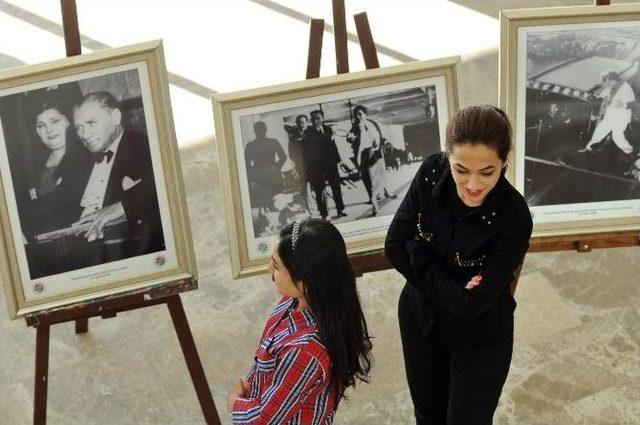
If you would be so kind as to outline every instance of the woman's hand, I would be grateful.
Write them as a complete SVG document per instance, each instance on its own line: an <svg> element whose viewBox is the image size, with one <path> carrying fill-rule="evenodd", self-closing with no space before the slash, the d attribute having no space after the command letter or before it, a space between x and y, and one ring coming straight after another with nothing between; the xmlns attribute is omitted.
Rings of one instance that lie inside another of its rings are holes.
<svg viewBox="0 0 640 425"><path fill-rule="evenodd" d="M472 277L470 281L466 284L465 289L469 290L473 290L474 289L480 285L482 281L482 277L481 275L477 275Z"/></svg>
<svg viewBox="0 0 640 425"><path fill-rule="evenodd" d="M228 406L229 412L233 412L233 405L238 398L243 397L247 395L250 389L250 385L244 377L240 377L235 383L228 391Z"/></svg>

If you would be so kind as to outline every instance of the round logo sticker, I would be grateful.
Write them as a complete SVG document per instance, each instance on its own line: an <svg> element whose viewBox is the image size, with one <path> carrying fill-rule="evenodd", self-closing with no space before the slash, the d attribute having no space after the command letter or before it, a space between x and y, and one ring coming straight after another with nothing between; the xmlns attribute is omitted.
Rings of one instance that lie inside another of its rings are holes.
<svg viewBox="0 0 640 425"><path fill-rule="evenodd" d="M156 257L154 261L157 266L159 267L163 266L166 262L166 259L164 255L162 254Z"/></svg>

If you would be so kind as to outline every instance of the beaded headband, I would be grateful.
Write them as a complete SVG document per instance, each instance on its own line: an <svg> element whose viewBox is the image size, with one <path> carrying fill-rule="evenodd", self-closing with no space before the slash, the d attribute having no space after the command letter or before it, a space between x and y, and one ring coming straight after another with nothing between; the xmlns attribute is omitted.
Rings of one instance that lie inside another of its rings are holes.
<svg viewBox="0 0 640 425"><path fill-rule="evenodd" d="M295 220L293 224L292 234L291 235L292 251L295 251L295 248L297 240L299 236L299 232L301 224L301 220Z"/></svg>

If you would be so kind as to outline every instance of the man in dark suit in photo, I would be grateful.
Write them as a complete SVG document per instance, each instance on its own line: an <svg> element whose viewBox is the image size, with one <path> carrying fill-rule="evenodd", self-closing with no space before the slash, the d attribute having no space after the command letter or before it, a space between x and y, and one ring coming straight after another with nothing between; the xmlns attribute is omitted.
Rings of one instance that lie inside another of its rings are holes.
<svg viewBox="0 0 640 425"><path fill-rule="evenodd" d="M123 127L123 114L114 96L107 92L102 91L87 94L74 109L73 118L75 129L83 144L94 157L94 165L81 201L82 212L80 218L73 225L90 242L103 238L107 232L114 239L122 242L116 253L121 258L161 251L165 248L148 138L145 134L129 130ZM114 260L118 257L106 260Z"/></svg>
<svg viewBox="0 0 640 425"><path fill-rule="evenodd" d="M338 171L338 165L341 161L331 128L323 124L325 116L321 110L315 110L310 113L312 126L307 129L307 134L304 153L306 168L306 173L312 189L315 194L316 200L321 217L325 220L328 215L326 200L326 182L328 181L331 189L337 212L333 218L340 218L348 215L344 212L344 206L341 189L341 183Z"/></svg>
<svg viewBox="0 0 640 425"><path fill-rule="evenodd" d="M288 133L289 139L288 149L289 155L294 164L294 168L298 182L299 192L303 207L308 211L309 207L307 199L307 187L308 181L304 155L306 138L308 126L308 117L303 114L297 116L295 120L296 126L285 125L285 129Z"/></svg>

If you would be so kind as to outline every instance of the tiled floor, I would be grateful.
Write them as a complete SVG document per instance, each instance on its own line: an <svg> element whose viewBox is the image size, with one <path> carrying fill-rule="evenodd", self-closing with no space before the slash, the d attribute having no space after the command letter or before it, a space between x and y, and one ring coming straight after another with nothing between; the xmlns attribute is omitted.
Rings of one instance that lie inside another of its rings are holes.
<svg viewBox="0 0 640 425"><path fill-rule="evenodd" d="M308 29L302 21L306 14L330 19L330 9L316 1L153 1L137 1L122 14L117 1L78 0L81 26L88 47L113 46L164 36L170 72L174 72L172 96L200 276L200 289L182 298L224 424L229 422L226 410L226 386L249 366L262 325L275 296L271 281L265 277L231 280L209 101L203 94L298 79L303 75ZM636 425L640 416L640 256L637 248L603 250L585 254L570 252L529 254L517 292L516 341L511 371L495 419L495 424L594 425L605 424ZM49 394L49 424L204 424L168 314L162 306L126 313L114 319L90 321L90 333L76 337L71 323L52 327ZM440 22L439 16L469 21L487 38L479 46L455 37L455 29L450 30L451 43L438 47L437 55L462 53L461 104L497 101L497 9L503 7L558 4L550 1L433 2L431 15L425 1L369 2L347 1L349 14L367 8L376 39L387 49L380 61L386 66L409 58L426 59L437 49L427 42L430 29L418 22ZM366 275L359 280L359 289L373 336L375 360L371 383L359 386L336 415L338 424L412 424L397 326L396 303L403 283L398 274L388 271ZM64 54L62 41L56 34L60 20L57 1L0 1L0 68L50 59ZM20 321L8 322L4 300L0 303L0 425L31 423L35 332ZM134 35L111 31L106 16L126 21L146 10L153 17L139 24ZM362 69L356 44L350 42L352 69ZM326 38L325 75L335 68L330 59L331 39ZM246 27L265 28L261 35L245 36ZM404 17L417 25L410 31L398 23ZM399 4L392 18L384 4ZM171 28L172 19L185 24ZM240 68L243 78L233 78Z"/></svg>

